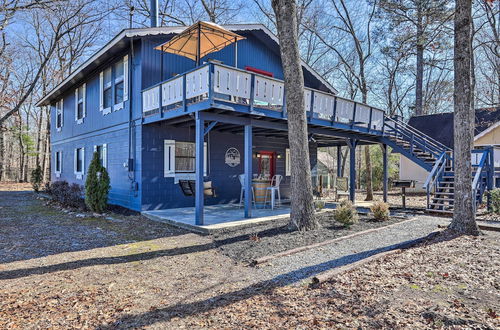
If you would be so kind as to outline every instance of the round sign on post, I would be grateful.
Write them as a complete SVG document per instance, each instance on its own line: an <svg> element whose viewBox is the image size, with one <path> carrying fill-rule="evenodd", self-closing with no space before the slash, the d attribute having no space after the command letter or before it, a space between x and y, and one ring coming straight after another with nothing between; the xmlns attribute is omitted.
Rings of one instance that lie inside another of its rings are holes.
<svg viewBox="0 0 500 330"><path fill-rule="evenodd" d="M225 154L225 162L228 166L233 167L235 167L239 165L240 163L240 153L236 148L232 147L228 149Z"/></svg>

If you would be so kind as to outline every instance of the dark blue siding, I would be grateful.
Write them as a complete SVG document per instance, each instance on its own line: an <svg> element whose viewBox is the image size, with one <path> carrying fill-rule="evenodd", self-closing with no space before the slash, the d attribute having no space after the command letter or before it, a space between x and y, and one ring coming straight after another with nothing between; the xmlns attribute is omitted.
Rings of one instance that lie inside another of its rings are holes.
<svg viewBox="0 0 500 330"><path fill-rule="evenodd" d="M194 206L194 197L184 197L178 184L174 184L174 177L164 178L164 155L163 144L165 139L190 142L194 142L194 129L173 127L159 123L143 126L142 179L142 206L144 210ZM212 181L217 190L217 198L206 198L206 205L221 203L238 202L241 188L237 175L244 173L243 136L227 133L212 131L205 140L208 144L208 171L206 179ZM289 197L289 185L290 177L285 176L285 150L288 146L288 141L284 139L263 138L255 136L254 141L253 153L260 151L274 151L283 156L276 161L276 173L284 176L281 188L282 198ZM241 160L240 165L232 168L225 163L225 153L230 146L240 150ZM311 145L311 163L314 168L316 162L316 148ZM254 158L253 163L254 173L258 172L258 159Z"/></svg>
<svg viewBox="0 0 500 330"><path fill-rule="evenodd" d="M128 157L128 145L126 142L128 138L128 128L123 125L116 129L103 130L94 134L89 134L82 138L74 139L69 139L64 142L57 142L52 144L52 176L53 180L65 180L69 182L84 185L88 168L93 155L94 145L98 145L107 144L107 168L110 176L111 184L111 188L109 198L110 203L138 210L140 209L140 193L135 194L130 188L131 184L128 176L128 172L124 165L127 161ZM85 147L85 174L82 179L77 179L74 173L74 149ZM55 177L54 169L55 169L54 157L56 151L62 151L62 172L60 178ZM139 137L141 128L137 126L138 135Z"/></svg>
<svg viewBox="0 0 500 330"><path fill-rule="evenodd" d="M195 68L195 62L188 58L168 53L163 53L153 48L169 40L169 37L152 37L143 39L142 54L143 60L142 65L143 71L142 80L143 78L142 89L146 88L162 81L173 77ZM243 69L248 66L274 73L273 74L276 79L284 79L280 55L268 47L252 33L240 33L247 38L238 42L238 68ZM218 60L227 65L234 66L234 45L230 45L220 51L209 54L202 59L202 63L210 59ZM306 73L304 76L306 87L319 88L321 84L317 80L312 74ZM161 69L163 69L163 75L161 75ZM160 63L163 59L163 65Z"/></svg>

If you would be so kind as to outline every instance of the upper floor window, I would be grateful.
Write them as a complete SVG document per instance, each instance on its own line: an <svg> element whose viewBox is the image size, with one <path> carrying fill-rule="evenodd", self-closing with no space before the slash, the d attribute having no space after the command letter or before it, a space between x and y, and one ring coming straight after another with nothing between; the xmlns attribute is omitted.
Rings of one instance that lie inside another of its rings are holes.
<svg viewBox="0 0 500 330"><path fill-rule="evenodd" d="M109 68L104 71L103 93L102 97L103 99L103 108L106 109L111 108L112 104L112 68Z"/></svg>
<svg viewBox="0 0 500 330"><path fill-rule="evenodd" d="M63 99L62 99L56 103L56 127L57 131L60 131L63 125Z"/></svg>
<svg viewBox="0 0 500 330"><path fill-rule="evenodd" d="M79 125L80 124L83 123L83 118L85 117L86 113L86 84L83 84L83 85L76 89L75 92L75 119Z"/></svg>
<svg viewBox="0 0 500 330"><path fill-rule="evenodd" d="M124 101L128 100L128 55L127 55L100 73L100 86L101 84L100 93L100 110L102 110L103 114L107 114L114 110L115 111L122 109Z"/></svg>
<svg viewBox="0 0 500 330"><path fill-rule="evenodd" d="M124 100L124 69L123 60L120 60L120 61L116 63L114 67L115 67L114 72L115 72L114 85L115 85L114 102L115 104L119 104L123 102Z"/></svg>

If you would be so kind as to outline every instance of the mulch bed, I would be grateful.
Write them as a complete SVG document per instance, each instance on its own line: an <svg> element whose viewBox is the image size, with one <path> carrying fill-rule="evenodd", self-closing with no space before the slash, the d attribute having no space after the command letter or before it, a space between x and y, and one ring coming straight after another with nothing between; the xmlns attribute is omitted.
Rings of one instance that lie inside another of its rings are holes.
<svg viewBox="0 0 500 330"><path fill-rule="evenodd" d="M288 218L278 220L255 227L244 228L236 231L219 233L214 233L212 237L221 252L226 255L237 261L248 263L257 258L316 243L337 238L358 232L382 227L409 219L404 217L392 217L388 220L382 222L376 221L370 216L360 216L360 221L349 228L345 228L344 226L333 219L333 211L320 213L317 216L321 227L319 229L305 232L299 232L290 226Z"/></svg>

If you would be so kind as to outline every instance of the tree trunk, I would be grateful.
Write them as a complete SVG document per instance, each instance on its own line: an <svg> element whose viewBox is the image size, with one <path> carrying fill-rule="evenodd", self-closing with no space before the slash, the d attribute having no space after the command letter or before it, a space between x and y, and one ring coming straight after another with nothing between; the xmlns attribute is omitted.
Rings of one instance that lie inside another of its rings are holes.
<svg viewBox="0 0 500 330"><path fill-rule="evenodd" d="M366 184L366 197L365 201L372 201L373 199L372 175L372 171L370 153L370 146L366 145L364 149L365 153L365 158L366 162L365 167L366 165L366 176L365 180Z"/></svg>
<svg viewBox="0 0 500 330"><path fill-rule="evenodd" d="M422 17L422 10L421 5L419 0L417 6L417 15L416 48L416 72L415 109L415 115L424 115L423 106L423 87L424 59L424 55Z"/></svg>
<svg viewBox="0 0 500 330"><path fill-rule="evenodd" d="M349 150L350 149L346 148L345 149L342 155L341 173L341 177L344 177L345 170L347 158Z"/></svg>
<svg viewBox="0 0 500 330"><path fill-rule="evenodd" d="M473 145L474 121L474 111L472 107L471 62L472 57L470 44L471 32L471 0L456 0L456 5L454 21L454 139L454 163L455 179L454 212L449 228L463 234L479 235L479 231L475 219L475 197L473 193L472 180L471 150Z"/></svg>
<svg viewBox="0 0 500 330"><path fill-rule="evenodd" d="M5 159L4 146L4 133L3 126L0 125L0 180L1 182L4 178L4 163Z"/></svg>
<svg viewBox="0 0 500 330"><path fill-rule="evenodd" d="M291 223L300 230L307 230L314 229L319 227L314 211L312 182L307 131L307 120L304 108L304 81L298 45L298 39L296 5L294 0L272 0L272 6L276 17L277 29L280 42L280 49L285 81L286 100L288 119L288 135L290 148L291 164Z"/></svg>

